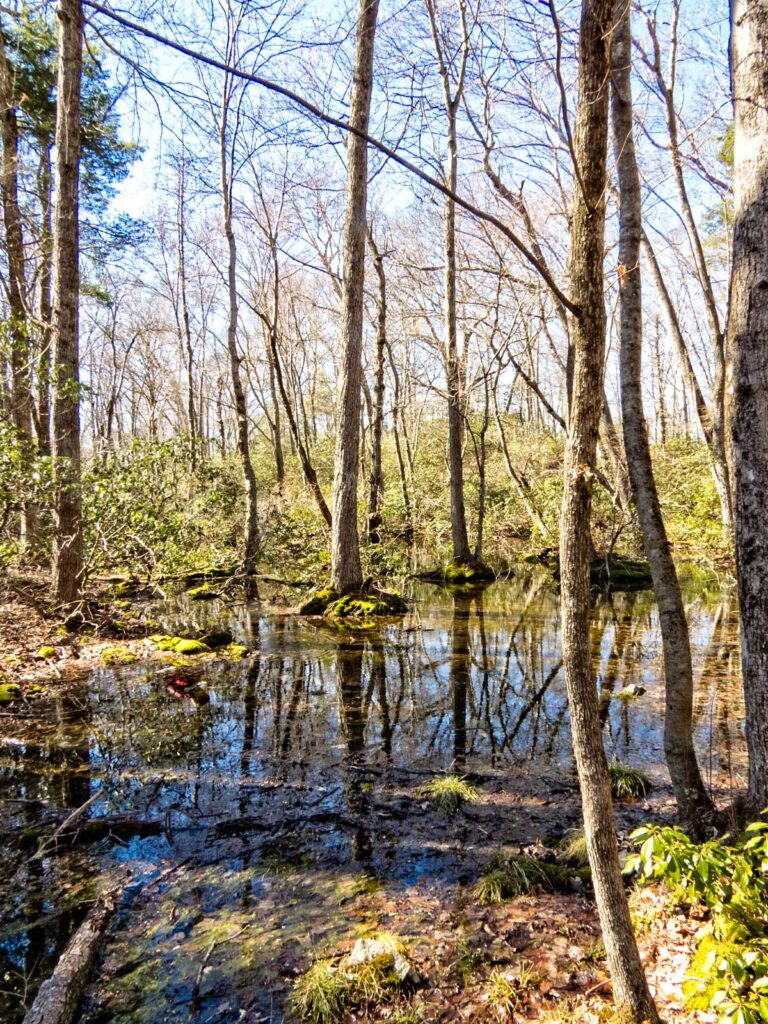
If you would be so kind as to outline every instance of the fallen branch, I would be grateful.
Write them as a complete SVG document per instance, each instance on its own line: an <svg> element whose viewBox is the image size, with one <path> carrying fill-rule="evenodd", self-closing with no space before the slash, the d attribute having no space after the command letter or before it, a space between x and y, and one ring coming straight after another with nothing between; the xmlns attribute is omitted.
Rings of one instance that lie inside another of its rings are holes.
<svg viewBox="0 0 768 1024"><path fill-rule="evenodd" d="M23 1024L72 1024L76 1014L89 976L110 920L118 904L121 890L116 889L101 895L73 936L59 960L53 973L41 986L31 1008L24 1017Z"/></svg>

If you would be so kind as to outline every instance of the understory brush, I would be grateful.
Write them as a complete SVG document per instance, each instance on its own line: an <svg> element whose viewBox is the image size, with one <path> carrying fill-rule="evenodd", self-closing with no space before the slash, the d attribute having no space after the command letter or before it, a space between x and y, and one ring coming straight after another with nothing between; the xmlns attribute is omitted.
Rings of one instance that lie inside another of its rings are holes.
<svg viewBox="0 0 768 1024"><path fill-rule="evenodd" d="M637 874L642 883L661 881L666 885L674 903L695 905L707 910L708 923L688 971L684 992L689 1009L715 1010L722 1024L758 1024L768 1021L768 819L752 822L736 840L728 836L697 845L679 828L648 825L636 830L631 837L640 849L626 861L625 872Z"/></svg>

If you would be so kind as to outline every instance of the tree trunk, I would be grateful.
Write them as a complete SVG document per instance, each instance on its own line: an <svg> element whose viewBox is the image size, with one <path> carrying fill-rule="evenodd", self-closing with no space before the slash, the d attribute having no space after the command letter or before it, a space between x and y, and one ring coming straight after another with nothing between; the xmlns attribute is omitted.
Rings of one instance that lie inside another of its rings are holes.
<svg viewBox="0 0 768 1024"><path fill-rule="evenodd" d="M377 247L371 232L368 236L378 280L377 311L376 356L374 379L374 390L373 413L371 425L371 463L367 533L369 543L378 543L380 539L380 528L382 524L381 507L384 491L384 483L382 467L382 442L384 413L386 328L387 307L386 284L386 276L384 268L384 256Z"/></svg>
<svg viewBox="0 0 768 1024"><path fill-rule="evenodd" d="M195 403L194 357L187 290L186 255L186 152L183 148L179 161L179 170L177 216L178 243L177 250L179 293L181 340L187 378L187 414L191 451L191 466L194 473L196 465L197 451L197 419Z"/></svg>
<svg viewBox="0 0 768 1024"><path fill-rule="evenodd" d="M732 355L732 437L735 478L735 539L741 623L742 671L746 708L746 727L749 758L748 807L755 813L768 806L768 559L768 533L765 522L768 487L768 381L764 364L768 334L768 58L768 0L734 0L732 7L732 68L735 117L733 270L731 284L729 329Z"/></svg>
<svg viewBox="0 0 768 1024"><path fill-rule="evenodd" d="M715 810L704 786L697 763L692 734L693 680L689 632L679 582L668 542L653 471L642 397L642 345L643 335L640 250L642 233L641 188L633 135L633 113L631 83L631 28L629 0L621 0L612 46L612 110L615 153L619 183L620 377L624 444L635 503L658 606L664 656L665 684L665 752L681 821L699 835Z"/></svg>
<svg viewBox="0 0 768 1024"><path fill-rule="evenodd" d="M7 61L5 49L4 29L0 25L0 133L2 137L2 168L1 175L3 215L5 230L7 265L7 293L9 309L9 337L11 349L12 390L13 398L13 423L20 437L26 444L31 456L33 412L29 366L30 360L29 327L25 303L26 281L22 221L18 197L19 136L12 73ZM22 511L21 538L24 548L35 547L39 527L37 506L25 500Z"/></svg>
<svg viewBox="0 0 768 1024"><path fill-rule="evenodd" d="M362 371L362 338L363 330L368 160L367 143L358 136L350 134L347 141L348 172L347 199L343 253L342 333L341 381L338 398L339 418L335 459L332 530L332 580L334 588L341 594L359 589L363 582L359 548L357 504ZM378 0L360 0L350 116L350 124L360 131L367 133L373 80L373 60Z"/></svg>
<svg viewBox="0 0 768 1024"><path fill-rule="evenodd" d="M52 333L54 382L52 416L52 450L55 481L55 513L53 581L56 600L66 607L76 601L82 584L83 548L80 464L79 303L79 182L80 158L80 104L83 34L83 14L81 0L59 0L57 108L56 121L56 189L55 193Z"/></svg>
<svg viewBox="0 0 768 1024"><path fill-rule="evenodd" d="M37 186L40 209L40 240L39 300L40 338L37 359L37 417L35 422L38 448L43 455L49 455L51 450L51 397L50 392L51 378L52 308L52 280L53 240L51 195L52 187L51 158L52 142L49 133L42 133L38 139L40 151Z"/></svg>
<svg viewBox="0 0 768 1024"><path fill-rule="evenodd" d="M245 537L243 559L243 568L247 578L255 574L256 560L260 545L256 478L251 460L247 406L240 371L241 359L237 344L238 319L239 315L237 288L237 248L232 219L232 191L234 170L228 158L228 116L231 97L230 82L225 81L219 135L221 170L222 208L228 256L227 267L227 280L229 307L227 330L227 344L237 424L237 443L245 485L246 506L245 511Z"/></svg>
<svg viewBox="0 0 768 1024"><path fill-rule="evenodd" d="M581 789L585 830L595 893L617 1009L635 1022L659 1020L647 986L634 937L619 864L608 769L601 733L596 686L592 670L590 631L591 598L589 572L591 502L603 387L606 325L603 289L604 233L611 30L613 19L613 0L583 0L579 45L578 102L574 141L579 180L575 182L569 256L570 292L580 312L573 322L574 378L566 451L560 542L562 649L570 712L572 740Z"/></svg>

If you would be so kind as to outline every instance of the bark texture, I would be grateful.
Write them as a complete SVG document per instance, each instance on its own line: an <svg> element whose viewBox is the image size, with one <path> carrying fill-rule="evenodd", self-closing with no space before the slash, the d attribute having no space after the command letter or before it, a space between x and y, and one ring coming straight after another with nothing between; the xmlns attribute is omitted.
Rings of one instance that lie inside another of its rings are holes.
<svg viewBox="0 0 768 1024"><path fill-rule="evenodd" d="M603 272L611 30L613 26L614 0L583 0L579 47L579 98L574 137L575 156L580 172L574 192L569 258L571 297L580 309L572 324L574 375L566 453L560 541L562 648L570 711L573 748L581 788L585 831L594 887L617 1009L635 1022L659 1020L644 975L632 927L619 864L608 769L601 732L591 653L591 599L589 573L591 502L604 377L605 335L604 276Z"/></svg>
<svg viewBox="0 0 768 1024"><path fill-rule="evenodd" d="M58 62L56 140L56 183L54 208L53 321L52 335L54 383L52 413L52 450L55 480L54 591L59 604L70 605L77 599L82 581L83 551L80 463L79 302L79 183L80 161L80 107L83 35L83 12L80 0L58 0Z"/></svg>
<svg viewBox="0 0 768 1024"><path fill-rule="evenodd" d="M116 894L108 893L100 898L76 932L59 960L52 976L42 984L31 1007L25 1016L23 1024L71 1024L76 1018L77 1011L92 967L98 953L108 925L115 910Z"/></svg>
<svg viewBox="0 0 768 1024"><path fill-rule="evenodd" d="M734 0L732 7L732 68L735 117L733 270L731 284L729 329L732 355L732 435L734 478L736 555L740 609L743 683L745 696L749 773L747 802L752 811L761 811L768 803L768 573L768 533L765 522L768 487L768 273L768 0Z"/></svg>
<svg viewBox="0 0 768 1024"><path fill-rule="evenodd" d="M371 464L369 484L368 518L367 531L369 543L378 543L380 539L380 530L382 523L381 507L384 495L384 479L382 465L382 443L384 412L385 374L385 358L387 339L387 308L386 273L384 267L384 255L379 249L372 234L369 232L369 241L378 282L377 303L376 356L374 378L373 413L371 424Z"/></svg>
<svg viewBox="0 0 768 1024"><path fill-rule="evenodd" d="M714 810L699 771L692 736L693 680L689 632L679 582L669 546L656 488L642 398L642 353L643 331L640 253L642 236L641 187L633 134L633 111L631 81L631 15L628 0L618 0L617 21L612 40L612 120L619 189L620 385L623 432L632 489L659 610L665 670L665 752L681 821L699 834Z"/></svg>
<svg viewBox="0 0 768 1024"><path fill-rule="evenodd" d="M340 594L360 588L363 582L360 558L357 513L362 376L362 337L363 331L368 159L367 142L351 133L348 138L348 174L346 216L343 249L342 339L341 380L338 398L339 419L335 459L332 528L332 584ZM361 0L357 25L353 88L349 121L354 128L365 133L368 129L373 77L374 43L379 0Z"/></svg>

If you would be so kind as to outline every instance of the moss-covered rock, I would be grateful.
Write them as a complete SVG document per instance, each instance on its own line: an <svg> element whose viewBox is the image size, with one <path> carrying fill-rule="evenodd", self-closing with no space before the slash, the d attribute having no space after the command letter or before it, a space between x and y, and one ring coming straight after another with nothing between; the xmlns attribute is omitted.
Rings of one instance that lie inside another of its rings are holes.
<svg viewBox="0 0 768 1024"><path fill-rule="evenodd" d="M58 652L56 648L48 645L44 645L39 648L35 656L39 660L50 660L58 657Z"/></svg>
<svg viewBox="0 0 768 1024"><path fill-rule="evenodd" d="M156 650L185 655L192 655L210 652L210 648L204 643L196 639L159 634L155 635L150 638Z"/></svg>
<svg viewBox="0 0 768 1024"><path fill-rule="evenodd" d="M202 585L191 589L187 592L187 596L193 601L203 601L219 599L223 596L221 591L211 588L205 585Z"/></svg>
<svg viewBox="0 0 768 1024"><path fill-rule="evenodd" d="M433 571L418 574L418 578L428 582L436 583L452 588L477 588L486 586L496 580L496 574L490 567L480 562L461 562L453 560Z"/></svg>
<svg viewBox="0 0 768 1024"><path fill-rule="evenodd" d="M21 697L22 693L21 688L18 684L10 682L2 682L0 685L0 704L9 703Z"/></svg>
<svg viewBox="0 0 768 1024"><path fill-rule="evenodd" d="M117 647L106 648L101 651L100 658L102 664L106 667L113 667L133 664L138 660L138 656L132 651Z"/></svg>
<svg viewBox="0 0 768 1024"><path fill-rule="evenodd" d="M402 615L407 611L407 605L401 596L395 593L371 589L360 593L347 594L331 603L326 609L325 616L326 620L339 622L359 628L373 626L378 618Z"/></svg>
<svg viewBox="0 0 768 1024"><path fill-rule="evenodd" d="M302 616L321 615L325 613L329 606L339 599L339 595L331 585L329 584L316 588L307 595L297 609L297 613Z"/></svg>

